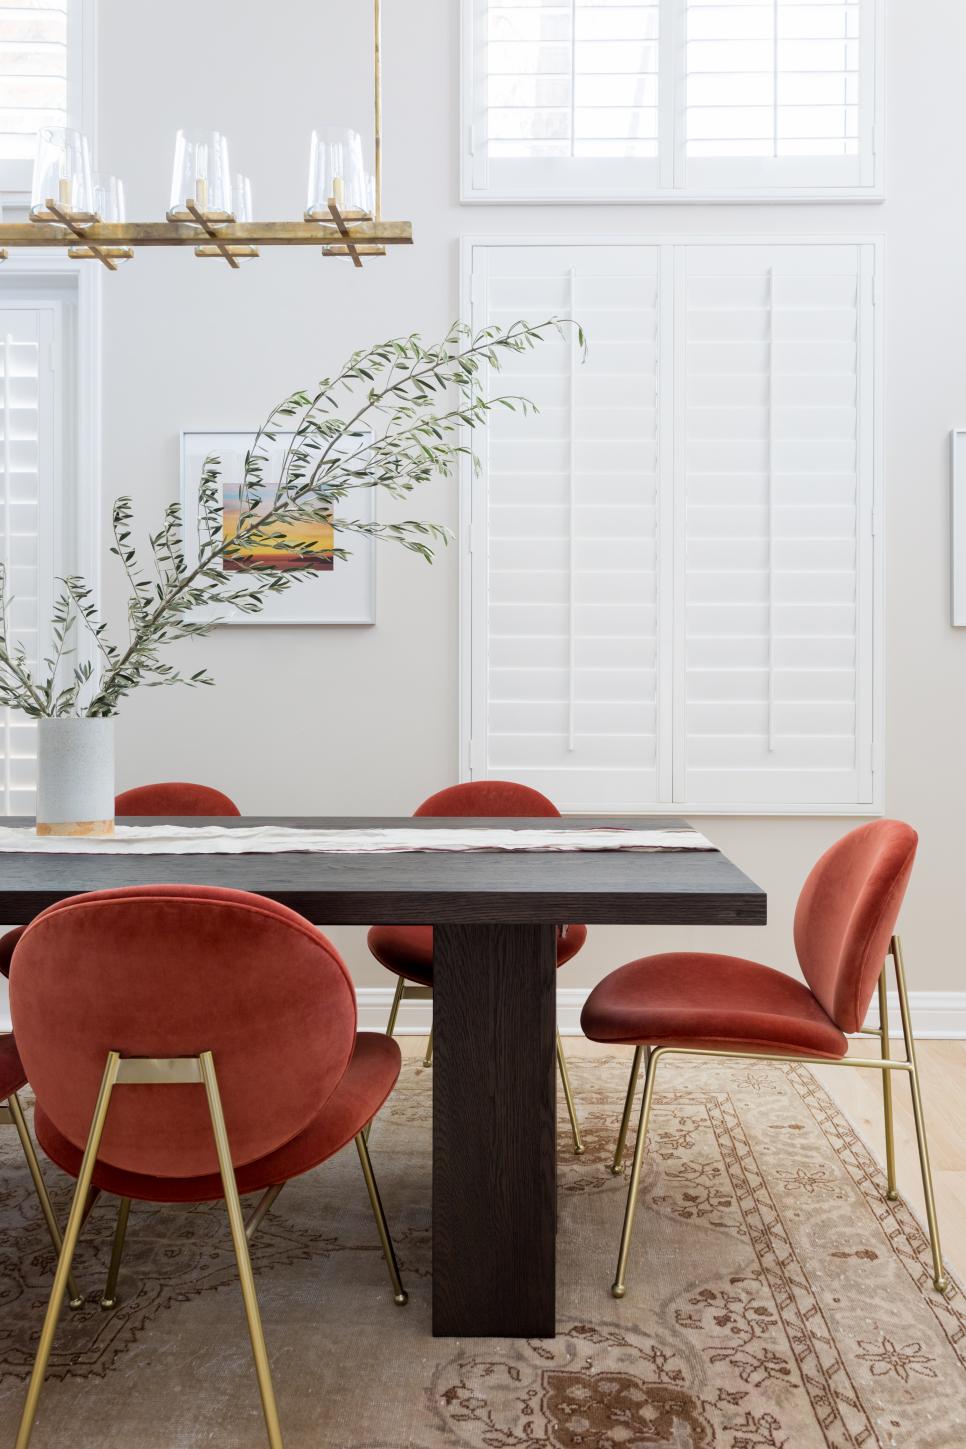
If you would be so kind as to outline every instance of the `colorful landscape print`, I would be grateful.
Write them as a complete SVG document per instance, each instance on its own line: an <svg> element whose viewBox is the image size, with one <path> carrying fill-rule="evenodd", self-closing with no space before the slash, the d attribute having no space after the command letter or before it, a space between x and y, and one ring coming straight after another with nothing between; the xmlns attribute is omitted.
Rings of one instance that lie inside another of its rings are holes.
<svg viewBox="0 0 966 1449"><path fill-rule="evenodd" d="M279 530L292 539L293 549L290 554L283 548L267 550L251 549L245 550L237 557L224 559L224 570L242 572L247 564L273 567L283 572L306 566L317 572L333 571L334 560L331 550L334 544L334 531L330 524L299 523ZM223 496L223 532L226 539L234 536L238 528L240 513L239 485L225 482ZM300 542L311 542L318 551L308 565L299 556L296 545ZM264 508L269 506L266 498Z"/></svg>

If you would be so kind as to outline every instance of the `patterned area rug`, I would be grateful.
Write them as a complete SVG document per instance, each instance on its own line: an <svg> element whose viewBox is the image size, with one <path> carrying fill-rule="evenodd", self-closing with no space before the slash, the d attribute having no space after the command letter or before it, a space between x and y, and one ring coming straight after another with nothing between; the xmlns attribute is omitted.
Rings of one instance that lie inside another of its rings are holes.
<svg viewBox="0 0 966 1449"><path fill-rule="evenodd" d="M254 1243L258 1286L288 1449L442 1449L642 1449L646 1446L794 1449L849 1446L948 1449L966 1443L966 1309L959 1285L944 1302L931 1288L925 1234L903 1203L888 1204L879 1165L813 1077L800 1067L679 1062L667 1066L657 1102L625 1300L609 1296L626 1185L607 1171L628 1067L626 1057L576 1059L571 1068L589 1150L575 1160L561 1119L558 1337L553 1341L443 1340L430 1334L429 1217L431 1071L407 1059L399 1087L372 1134L372 1151L411 1300L404 1310L393 1306L354 1149L285 1190ZM104 1314L96 1303L110 1251L113 1205L101 1198L82 1239L76 1274L92 1302L78 1314L64 1313L34 1439L35 1447L97 1445L102 1449L263 1449L265 1439L223 1210L133 1208L119 1309ZM12 1129L0 1134L0 1444L12 1443L52 1263ZM50 1168L58 1210L64 1212L69 1184Z"/></svg>

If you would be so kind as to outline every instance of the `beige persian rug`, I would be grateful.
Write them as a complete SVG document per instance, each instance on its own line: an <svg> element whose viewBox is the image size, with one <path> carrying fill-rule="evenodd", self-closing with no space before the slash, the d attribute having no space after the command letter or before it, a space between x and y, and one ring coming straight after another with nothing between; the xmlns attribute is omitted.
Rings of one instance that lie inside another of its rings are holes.
<svg viewBox="0 0 966 1449"><path fill-rule="evenodd" d="M553 1341L449 1340L431 1337L429 1260L431 1071L408 1059L398 1089L373 1132L371 1146L411 1302L403 1310L393 1305L354 1149L287 1188L257 1236L253 1255L287 1449L644 1449L649 1446L791 1449L900 1446L904 1449L953 1449L966 1444L966 1309L959 1285L944 1302L931 1288L925 1233L903 1203L886 1203L880 1167L812 1075L797 1067L678 1062L667 1068L654 1113L652 1141L624 1301L609 1296L626 1186L607 1170L629 1064L616 1057L575 1059L572 1071L589 1150L575 1160L561 1120L558 1335ZM83 1237L76 1273L92 1302L78 1314L64 1313L33 1443L37 1449L221 1449L263 1449L265 1440L223 1209L133 1209L119 1308L106 1314L96 1305L110 1250L113 1211L102 1198ZM11 1445L50 1279L51 1259L12 1129L0 1132L0 1445ZM69 1184L50 1168L57 1206L64 1211Z"/></svg>

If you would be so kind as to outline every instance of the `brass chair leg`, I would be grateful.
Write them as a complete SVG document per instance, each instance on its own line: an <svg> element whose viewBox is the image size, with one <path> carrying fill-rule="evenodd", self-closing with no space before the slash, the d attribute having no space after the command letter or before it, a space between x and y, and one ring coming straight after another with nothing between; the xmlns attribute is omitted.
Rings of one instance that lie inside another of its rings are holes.
<svg viewBox="0 0 966 1449"><path fill-rule="evenodd" d="M259 1200L245 1225L246 1238L251 1242L260 1225L274 1204L286 1184L282 1183L268 1187Z"/></svg>
<svg viewBox="0 0 966 1449"><path fill-rule="evenodd" d="M393 1037L400 1007L404 997L406 981L404 977L398 976L397 982L387 1024L386 1035L391 1038ZM363 1135L367 1143L371 1132L372 1121L364 1129Z"/></svg>
<svg viewBox="0 0 966 1449"><path fill-rule="evenodd" d="M392 1285L394 1301L398 1306L405 1306L408 1301L408 1295L403 1287L392 1241L371 1163L364 1133L359 1132L354 1139L358 1153L366 1186L374 1216L380 1242Z"/></svg>
<svg viewBox="0 0 966 1449"><path fill-rule="evenodd" d="M887 1185L886 1197L888 1201L896 1201L899 1195L896 1186L896 1176L892 1079L892 1071L884 1071L880 1074L882 1079ZM878 988L880 1049L883 1059L888 1060L890 1055L889 1026L886 973L884 968L879 977Z"/></svg>
<svg viewBox="0 0 966 1449"><path fill-rule="evenodd" d="M283 1445L269 1361L260 1316L242 1212L212 1054L208 1051L200 1054L199 1066L207 1097L232 1239L236 1257L251 1345L270 1449L283 1449Z"/></svg>
<svg viewBox="0 0 966 1449"><path fill-rule="evenodd" d="M131 1206L131 1200L123 1196L119 1201L112 1251L104 1293L100 1301L100 1307L105 1310L113 1309L117 1304L117 1285L123 1253L127 1227Z"/></svg>
<svg viewBox="0 0 966 1449"><path fill-rule="evenodd" d="M31 1376L14 1449L28 1449L41 1389L48 1364L64 1295L83 1220L98 1150L120 1064L119 1053L111 1052L108 1057L74 1194L65 1234Z"/></svg>
<svg viewBox="0 0 966 1449"><path fill-rule="evenodd" d="M431 1066L433 1057L433 1031L431 1027L428 1040L426 1051L424 1058L423 1065L427 1068Z"/></svg>
<svg viewBox="0 0 966 1449"><path fill-rule="evenodd" d="M647 1064L641 1113L626 1204L615 1279L611 1291L614 1298L623 1298L626 1292L625 1275L640 1180L643 1157L656 1077L656 1069L663 1051L659 1048L651 1053Z"/></svg>
<svg viewBox="0 0 966 1449"><path fill-rule="evenodd" d="M390 1011L386 1031L386 1036L393 1037L399 1010L404 995L405 985L405 978L399 975Z"/></svg>
<svg viewBox="0 0 966 1449"><path fill-rule="evenodd" d="M897 980L900 1013L907 1058L913 1067L909 1075L926 1212L932 1256L934 1287L941 1293L945 1293L948 1283L943 1264L940 1238L918 1070L907 992L901 943L899 936L894 936L891 945Z"/></svg>
<svg viewBox="0 0 966 1449"><path fill-rule="evenodd" d="M17 1093L12 1093L7 1100L11 1118L16 1129L51 1241L58 1257L62 1248L62 1238L42 1174L40 1166ZM75 1311L83 1307L85 1301L78 1289L72 1273L68 1277L68 1306Z"/></svg>
<svg viewBox="0 0 966 1449"><path fill-rule="evenodd" d="M569 1077L569 1073L559 1030L556 1035L556 1050L558 1066L572 1131L575 1155L580 1155L584 1153L584 1147L581 1136L574 1098Z"/></svg>
<svg viewBox="0 0 966 1449"><path fill-rule="evenodd" d="M639 1075L642 1055L645 1049L641 1044L635 1048L627 1091L611 1170L614 1175L621 1175L623 1164L623 1157L636 1088Z"/></svg>

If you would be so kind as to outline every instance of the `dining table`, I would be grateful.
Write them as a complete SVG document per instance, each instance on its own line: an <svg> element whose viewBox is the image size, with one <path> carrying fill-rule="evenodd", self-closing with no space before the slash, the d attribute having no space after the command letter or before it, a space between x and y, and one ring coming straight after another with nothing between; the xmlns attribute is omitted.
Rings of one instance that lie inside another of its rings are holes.
<svg viewBox="0 0 966 1449"><path fill-rule="evenodd" d="M718 849L407 849L394 852L287 850L270 853L228 853L212 849L190 854L49 851L0 854L0 922L25 923L52 904L79 893L127 886L183 883L249 890L287 905L318 925L428 924L433 926L432 1321L434 1335L551 1338L555 1332L556 1179L556 944L559 929L573 923L637 926L755 926L766 921L766 894ZM202 822L228 830L260 826L367 833L375 830L502 829L676 831L687 825L678 817L580 816L528 820L338 817L242 817ZM198 819L159 822L156 818L123 825L199 827ZM33 820L7 818L5 826L33 826ZM647 932L641 929L638 955L648 951Z"/></svg>

